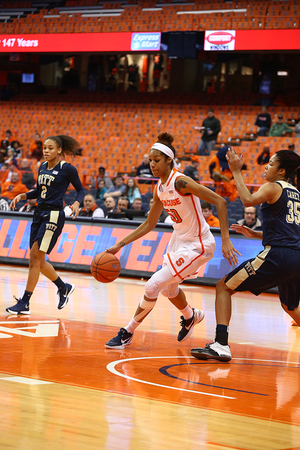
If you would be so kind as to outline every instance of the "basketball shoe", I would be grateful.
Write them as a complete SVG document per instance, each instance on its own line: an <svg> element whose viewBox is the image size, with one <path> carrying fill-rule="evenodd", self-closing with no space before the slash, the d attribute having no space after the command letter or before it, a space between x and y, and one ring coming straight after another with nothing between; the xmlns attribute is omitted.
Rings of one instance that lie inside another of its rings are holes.
<svg viewBox="0 0 300 450"><path fill-rule="evenodd" d="M15 300L17 300L17 302L14 306L7 308L6 309L6 310L8 313L17 315L18 314L24 314L28 315L30 314L29 303L26 303L20 299L14 296Z"/></svg>
<svg viewBox="0 0 300 450"><path fill-rule="evenodd" d="M129 333L125 328L121 328L117 335L106 343L104 347L108 348L121 350L125 348L125 346L130 345L132 341L133 335L133 333Z"/></svg>
<svg viewBox="0 0 300 450"><path fill-rule="evenodd" d="M205 348L195 348L191 350L191 355L196 358L202 360L215 359L220 361L227 362L231 360L231 354L229 345L222 345L219 343L215 341L215 342L208 344L207 344Z"/></svg>
<svg viewBox="0 0 300 450"><path fill-rule="evenodd" d="M62 309L68 303L69 297L73 292L75 288L75 285L66 283L64 288L58 290L57 293L59 300L57 308L60 309Z"/></svg>
<svg viewBox="0 0 300 450"><path fill-rule="evenodd" d="M186 340L192 335L194 326L202 321L204 317L204 313L203 311L192 308L193 310L193 314L192 318L188 319L185 319L184 316L181 316L181 320L180 324L182 327L178 334L178 338L177 338L179 342L182 342Z"/></svg>

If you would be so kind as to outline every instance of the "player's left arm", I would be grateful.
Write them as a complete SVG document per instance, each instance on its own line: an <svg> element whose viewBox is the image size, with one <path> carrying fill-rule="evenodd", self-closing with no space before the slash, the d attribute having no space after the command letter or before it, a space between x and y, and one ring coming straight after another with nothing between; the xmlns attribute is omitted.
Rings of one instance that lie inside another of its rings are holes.
<svg viewBox="0 0 300 450"><path fill-rule="evenodd" d="M76 168L70 164L67 168L67 176L68 180L73 186L76 190L77 191L77 195L75 200L73 204L69 205L69 206L72 211L71 216L73 215L73 219L75 219L79 214L79 209L80 205L83 200L85 193L84 189L81 182Z"/></svg>
<svg viewBox="0 0 300 450"><path fill-rule="evenodd" d="M227 204L226 200L211 190L197 183L189 177L182 176L176 179L175 184L176 189L183 195L193 194L201 199L213 204L216 205L219 220L220 224L220 228L222 240L222 252L224 257L229 261L230 265L233 263L235 266L238 262L236 254L241 255L234 247L229 237L229 227L227 209Z"/></svg>
<svg viewBox="0 0 300 450"><path fill-rule="evenodd" d="M263 184L255 193L251 193L247 187L244 182L243 177L241 172L243 164L243 155L237 155L233 149L229 149L226 155L227 160L231 171L234 177L235 182L243 205L247 207L251 206L255 206L265 202L267 202L271 204L276 202L282 193L282 189L280 185L276 183L269 183ZM273 164L270 161L269 164Z"/></svg>

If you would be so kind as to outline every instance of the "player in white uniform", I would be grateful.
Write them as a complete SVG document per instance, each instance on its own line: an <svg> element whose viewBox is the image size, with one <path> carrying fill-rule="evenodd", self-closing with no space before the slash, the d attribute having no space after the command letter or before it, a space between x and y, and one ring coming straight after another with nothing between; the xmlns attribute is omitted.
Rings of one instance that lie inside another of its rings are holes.
<svg viewBox="0 0 300 450"><path fill-rule="evenodd" d="M114 255L124 246L142 237L155 228L164 207L172 219L174 230L164 258L162 268L154 274L147 282L145 286L145 295L141 300L133 317L127 326L121 329L117 335L105 344L105 348L121 349L130 344L135 330L154 307L159 293L169 298L171 302L181 313L181 329L178 335L178 341L183 341L191 336L194 326L202 321L204 317L203 311L192 308L187 302L184 292L179 288L179 283L188 278L196 278L200 267L212 258L215 250L215 241L210 229L203 216L200 203L200 198L216 205L220 222L223 255L230 263L237 264L236 252L229 238L229 231L226 200L205 187L200 185L190 178L178 172L175 160L175 150L172 145L173 137L167 133L161 133L158 137L158 141L152 147L149 155L150 165L153 175L159 178L153 197L153 204L146 221L122 240L107 250Z"/></svg>

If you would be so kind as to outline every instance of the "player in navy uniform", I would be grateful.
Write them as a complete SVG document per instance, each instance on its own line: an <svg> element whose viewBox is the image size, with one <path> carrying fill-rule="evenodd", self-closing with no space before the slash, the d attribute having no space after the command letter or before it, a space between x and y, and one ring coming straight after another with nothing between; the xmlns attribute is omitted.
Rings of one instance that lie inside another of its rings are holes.
<svg viewBox="0 0 300 450"><path fill-rule="evenodd" d="M10 207L14 210L16 204L21 200L37 198L37 207L34 213L30 236L30 249L29 272L25 292L15 305L5 310L11 314L30 314L29 303L34 289L41 273L57 285L59 298L58 309L62 309L67 303L70 295L75 289L74 285L63 282L50 263L45 261L45 256L50 253L62 231L65 219L65 214L63 210L63 199L70 182L77 191L76 199L70 207L74 219L79 213L79 206L84 196L84 190L80 181L76 168L59 157L67 154L75 156L79 147L79 143L71 137L63 135L49 137L44 141L43 153L45 161L40 165L36 188L28 192L17 195L12 201Z"/></svg>
<svg viewBox="0 0 300 450"><path fill-rule="evenodd" d="M270 288L277 286L282 307L300 327L300 280L299 276L300 258L300 158L295 152L287 150L278 151L271 158L265 169L264 176L268 183L261 186L257 192L251 194L245 185L241 173L241 168L243 164L242 156L237 156L232 148L227 154L229 165L234 177L241 200L246 207L262 204L263 231L252 230L243 225L231 225L237 232L249 237L261 238L264 249L257 257L247 260L218 282L216 288L216 319L217 323L215 341L204 348L197 348L190 350L193 357L200 359L216 359L222 361L229 361L231 357L230 347L228 345L228 327L231 316L231 296L238 291L249 291L256 295ZM297 169L298 189L287 182L289 175Z"/></svg>

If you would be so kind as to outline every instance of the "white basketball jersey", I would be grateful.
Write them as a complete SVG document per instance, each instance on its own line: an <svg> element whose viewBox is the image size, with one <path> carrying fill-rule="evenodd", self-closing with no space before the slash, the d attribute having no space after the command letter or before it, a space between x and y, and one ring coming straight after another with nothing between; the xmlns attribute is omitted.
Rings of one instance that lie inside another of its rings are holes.
<svg viewBox="0 0 300 450"><path fill-rule="evenodd" d="M185 176L177 170L173 169L167 181L163 185L159 179L156 187L158 196L166 211L170 216L173 222L174 233L183 241L195 241L195 239L200 238L211 229L203 217L200 200L197 196L191 194L187 195L183 195L176 190L175 185L176 179L180 177Z"/></svg>

